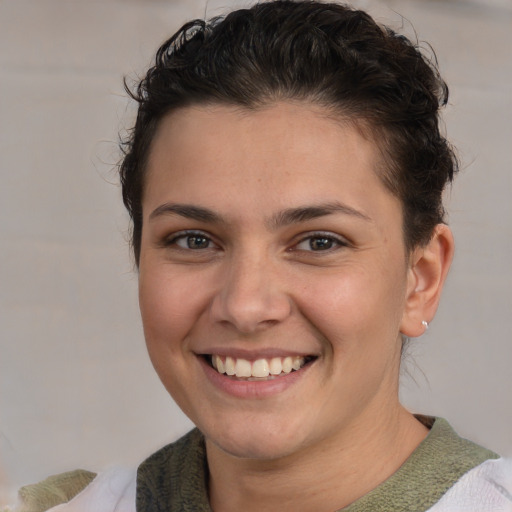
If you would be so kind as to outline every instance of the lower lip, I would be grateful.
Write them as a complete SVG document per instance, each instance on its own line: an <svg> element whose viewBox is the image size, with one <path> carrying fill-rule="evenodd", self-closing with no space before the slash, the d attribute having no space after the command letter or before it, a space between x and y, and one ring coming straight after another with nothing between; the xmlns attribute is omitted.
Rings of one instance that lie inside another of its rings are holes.
<svg viewBox="0 0 512 512"><path fill-rule="evenodd" d="M199 356L198 358L208 379L215 387L228 394L238 398L253 399L265 398L282 393L299 381L304 377L313 363L309 363L299 370L268 380L249 381L245 380L237 380L226 375L218 372L209 365L203 357Z"/></svg>

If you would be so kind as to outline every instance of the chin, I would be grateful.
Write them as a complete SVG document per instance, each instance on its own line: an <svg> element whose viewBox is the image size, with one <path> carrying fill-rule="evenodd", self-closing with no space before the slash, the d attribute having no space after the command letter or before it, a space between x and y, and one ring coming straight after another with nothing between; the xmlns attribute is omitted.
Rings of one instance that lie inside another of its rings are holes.
<svg viewBox="0 0 512 512"><path fill-rule="evenodd" d="M219 449L232 456L238 458L258 460L273 460L285 457L300 450L305 443L301 442L303 433L295 431L282 425L264 425L259 422L243 422L235 426L231 425L219 432L210 432L203 430L206 438Z"/></svg>
<svg viewBox="0 0 512 512"><path fill-rule="evenodd" d="M230 439L225 442L218 442L212 441L219 449L233 457L244 459L267 461L279 459L287 456L294 452L293 448L286 446L281 442L270 443L267 441L258 442L256 439L238 440Z"/></svg>

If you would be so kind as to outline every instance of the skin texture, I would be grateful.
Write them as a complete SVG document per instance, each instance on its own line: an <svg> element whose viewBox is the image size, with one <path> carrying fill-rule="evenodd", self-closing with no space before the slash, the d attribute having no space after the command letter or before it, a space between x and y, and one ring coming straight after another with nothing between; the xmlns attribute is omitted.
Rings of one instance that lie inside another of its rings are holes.
<svg viewBox="0 0 512 512"><path fill-rule="evenodd" d="M398 380L402 334L419 337L424 331L421 320L432 320L453 251L453 241L447 226L438 226L429 245L406 254L403 238L401 202L383 186L377 174L380 163L375 145L351 125L337 122L319 108L308 104L280 103L251 112L226 106L190 107L172 113L163 120L153 143L147 170L139 278L140 304L148 350L159 377L177 403L206 436L210 479L210 501L215 511L242 510L274 510L277 502L283 509L329 511L344 507L391 476L428 433L398 402ZM238 383L234 391L230 377L221 377L206 365L203 355L213 353L251 359L287 354L315 356L314 361L299 371L261 386L259 382Z"/></svg>

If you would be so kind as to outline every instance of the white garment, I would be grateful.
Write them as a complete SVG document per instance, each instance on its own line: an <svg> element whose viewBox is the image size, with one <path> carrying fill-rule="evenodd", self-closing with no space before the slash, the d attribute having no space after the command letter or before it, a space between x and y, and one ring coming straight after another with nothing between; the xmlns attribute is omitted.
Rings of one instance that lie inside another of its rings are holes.
<svg viewBox="0 0 512 512"><path fill-rule="evenodd" d="M428 512L512 512L512 459L502 459L488 460L465 474ZM136 492L136 470L114 469L99 474L85 489L69 502L52 508L47 512L136 512L135 500Z"/></svg>
<svg viewBox="0 0 512 512"><path fill-rule="evenodd" d="M136 512L135 497L136 499L136 469L115 468L98 474L90 484L70 501L52 508L47 512Z"/></svg>
<svg viewBox="0 0 512 512"><path fill-rule="evenodd" d="M486 461L462 476L456 484L446 492L438 503L427 512L512 512L512 459L505 459L501 458Z"/></svg>

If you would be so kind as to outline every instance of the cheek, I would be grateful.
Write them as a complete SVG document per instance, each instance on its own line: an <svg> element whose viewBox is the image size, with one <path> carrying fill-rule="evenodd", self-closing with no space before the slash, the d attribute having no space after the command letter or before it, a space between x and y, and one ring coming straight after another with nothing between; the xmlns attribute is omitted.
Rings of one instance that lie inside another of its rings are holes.
<svg viewBox="0 0 512 512"><path fill-rule="evenodd" d="M326 339L343 350L349 350L352 344L359 350L365 349L361 344L362 340L368 346L386 339L395 340L397 335L404 305L405 285L403 273L393 269L374 268L362 265L348 267L336 273L323 276L317 275L307 280L296 295L296 301L301 311Z"/></svg>
<svg viewBox="0 0 512 512"><path fill-rule="evenodd" d="M187 348L187 336L197 320L197 300L194 295L194 289L187 293L183 283L163 272L157 272L154 267L148 272L141 271L139 279L139 301L146 343L149 356L157 374L167 390L188 415L188 402L187 397L189 370L191 362L194 358Z"/></svg>
<svg viewBox="0 0 512 512"><path fill-rule="evenodd" d="M191 286L189 281L179 277L174 277L166 272L154 268L149 271L142 270L139 279L139 302L146 340L149 349L157 348L162 346L169 350L176 349L178 341L184 339L197 317L200 306L197 287Z"/></svg>

